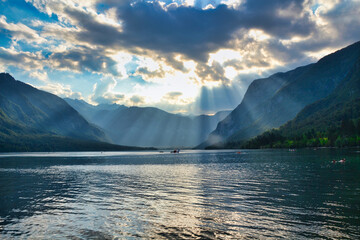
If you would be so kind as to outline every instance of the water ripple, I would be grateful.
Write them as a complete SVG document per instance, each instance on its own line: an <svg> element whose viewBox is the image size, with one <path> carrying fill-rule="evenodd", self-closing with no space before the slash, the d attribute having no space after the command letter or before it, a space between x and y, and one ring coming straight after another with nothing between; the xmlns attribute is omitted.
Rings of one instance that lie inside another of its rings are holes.
<svg viewBox="0 0 360 240"><path fill-rule="evenodd" d="M249 151L242 155L229 152L189 152L175 156L168 154L138 154L126 155L106 154L102 156L73 154L73 158L68 156L52 158L31 156L9 159L3 156L0 160L0 233L3 239L23 238L44 239L122 239L127 238L166 239L170 238L191 239L234 239L273 238L297 239L301 238L352 239L360 238L360 166L359 157L350 154L346 155L349 162L345 165L330 165L333 155L323 154L319 151L292 154L282 151Z"/></svg>

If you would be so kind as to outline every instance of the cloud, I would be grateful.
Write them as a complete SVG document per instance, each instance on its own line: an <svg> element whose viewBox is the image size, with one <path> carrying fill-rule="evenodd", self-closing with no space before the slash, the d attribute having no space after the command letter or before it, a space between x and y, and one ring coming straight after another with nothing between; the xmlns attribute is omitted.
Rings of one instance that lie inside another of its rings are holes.
<svg viewBox="0 0 360 240"><path fill-rule="evenodd" d="M182 93L180 92L170 92L166 94L165 97L165 98L176 99L182 95Z"/></svg>
<svg viewBox="0 0 360 240"><path fill-rule="evenodd" d="M227 84L231 81L226 77L225 76L225 71L221 64L215 61L214 61L211 66L210 66L206 64L198 63L197 67L196 68L196 72L197 74L203 82L208 81L208 82L215 81L222 82L223 84Z"/></svg>
<svg viewBox="0 0 360 240"><path fill-rule="evenodd" d="M188 105L189 103L189 102L185 100L188 100L183 98L183 93L178 91L172 91L174 92L169 92L164 95L161 99L161 103L162 102L165 104L180 105Z"/></svg>
<svg viewBox="0 0 360 240"><path fill-rule="evenodd" d="M116 83L115 79L110 77L106 78L103 78L99 84L97 82L94 86L94 93L96 96L101 95L111 90L115 87Z"/></svg>
<svg viewBox="0 0 360 240"><path fill-rule="evenodd" d="M47 72L43 71L33 71L31 72L30 72L29 76L33 78L37 79L44 82L48 82L49 79L48 76Z"/></svg>
<svg viewBox="0 0 360 240"><path fill-rule="evenodd" d="M148 78L164 78L165 74L165 72L161 69L153 71L151 71L147 68L149 67L140 67L136 69L135 75L147 76L145 77Z"/></svg>
<svg viewBox="0 0 360 240"><path fill-rule="evenodd" d="M360 18L358 17L360 14L360 1L338 1L334 2L326 1L320 5L320 10L316 13L319 26L314 32L311 38L301 44L299 50L308 49L315 51L323 49L325 47L339 48L359 40L360 32Z"/></svg>
<svg viewBox="0 0 360 240"><path fill-rule="evenodd" d="M43 65L42 62L44 58L40 52L38 52L32 53L34 52L16 51L15 49L7 48L0 47L0 63L6 66L10 66L11 65L19 67L23 69L31 72L35 69L43 69Z"/></svg>
<svg viewBox="0 0 360 240"><path fill-rule="evenodd" d="M209 53L227 46L227 43L233 38L233 34L240 29L251 29L256 28L261 29L277 37L306 36L310 34L314 27L307 13L303 11L303 1L290 0L284 1L265 1L253 0L247 1L237 9L235 9L223 4L219 4L216 8L206 9L201 9L189 6L180 6L175 8L165 9L156 1L151 3L142 1L118 9L119 17L123 22L123 30L119 36L124 45L133 46L156 50L165 53L181 53L193 59L206 61Z"/></svg>
<svg viewBox="0 0 360 240"><path fill-rule="evenodd" d="M235 11L229 9L224 5L219 6L215 9L202 10L191 7L180 7L164 10L158 2L149 3L145 2L139 2L119 10L119 18L123 20L124 27L121 37L126 45L136 46L159 51L165 53L173 53L175 52L184 54L191 58L205 60L207 57L207 53L224 45L231 37L231 33L238 27L232 23L236 21L237 16Z"/></svg>
<svg viewBox="0 0 360 240"><path fill-rule="evenodd" d="M99 49L127 50L136 54L149 54L146 50L156 51L164 56L170 56L178 53L198 61L207 62L208 54L222 48L233 48L231 41L235 39L243 39L253 29L259 29L275 38L288 40L297 37L308 38L315 34L320 38L322 34L316 33L319 27L310 10L315 1L295 0L281 0L267 1L261 0L241 1L237 4L226 5L218 1L195 1L193 5L178 2L174 5L170 1L164 4L157 1L150 2L144 1L76 1L50 1L30 0L38 9L49 14L56 14L60 20L73 26L63 29L65 39L87 47L94 46ZM356 38L358 32L356 16L359 3L355 1L339 1L335 4L324 1L316 1L321 3L316 11L326 23L329 23L345 35L342 39L346 39L346 35L352 39ZM302 58L300 51L308 49L320 50L330 41L318 41L318 44L305 44L297 46L290 44L299 54L287 54L294 59ZM166 62L176 69L185 70L180 61L175 62L173 57L169 57ZM274 55L287 51L292 48L282 48L278 43L274 50L280 49ZM44 27L44 34L49 34L49 28ZM210 3L214 8L203 9ZM351 11L350 16L343 13ZM103 11L100 6L107 6ZM353 31L346 30L352 27ZM333 10L338 8L344 10Z"/></svg>
<svg viewBox="0 0 360 240"><path fill-rule="evenodd" d="M8 70L13 66L28 72L27 76L41 80L39 84L55 81L74 89L79 89L80 80L72 82L66 78L56 79L61 74L70 74L81 78L81 82L92 86L97 82L93 91L88 86L83 93L86 98L98 103L123 102L128 104L166 106L170 109L201 111L234 107L240 102L242 94L229 98L237 94L228 88L233 87L240 91L258 76L266 76L280 70L284 71L294 67L312 62L333 51L359 40L360 32L360 4L359 0L339 1L313 0L245 0L233 1L207 0L185 1L79 0L26 0L26 5L33 4L42 14L32 10L31 18L7 15L5 8L1 13L0 22L2 41L7 43L0 48L0 63L3 69ZM1 6L12 8L21 8L9 1ZM140 91L137 85L147 86L148 90Z"/></svg>
<svg viewBox="0 0 360 240"><path fill-rule="evenodd" d="M73 92L70 86L58 83L47 83L47 85L38 87L40 89L54 94L61 97L66 98L64 97L78 99L82 99L82 94L79 92Z"/></svg>
<svg viewBox="0 0 360 240"><path fill-rule="evenodd" d="M165 54L181 53L189 58L206 62L209 53L227 46L230 40L234 38L234 34L241 29L249 29L257 28L279 37L287 37L297 35L308 36L314 26L309 17L303 10L301 1L292 0L282 1L274 1L274 5L263 1L247 1L237 9L221 4L217 5L216 8L204 9L188 6L183 6L164 8L158 1L150 2L141 1L130 4L114 4L110 0L109 4L118 14L117 24L104 21L93 11L72 5L48 4L46 9L53 7L49 13L55 11L61 18L69 21L80 30L73 32L73 37L83 44L93 45L118 49L128 49L135 52L139 51L139 48L157 51Z"/></svg>
<svg viewBox="0 0 360 240"><path fill-rule="evenodd" d="M122 102L125 98L125 95L123 94L107 92L108 93L104 93L103 95L96 98L95 101L100 104L109 104Z"/></svg>
<svg viewBox="0 0 360 240"><path fill-rule="evenodd" d="M131 104L134 105L139 105L145 103L145 98L141 96L137 95L134 95L129 99Z"/></svg>
<svg viewBox="0 0 360 240"><path fill-rule="evenodd" d="M24 41L30 43L35 43L39 44L40 43L44 43L46 40L39 35L37 31L27 26L22 23L8 23L6 17L7 16L0 16L0 29L5 30L6 30L7 35L10 35L13 41Z"/></svg>
<svg viewBox="0 0 360 240"><path fill-rule="evenodd" d="M72 20L72 23L81 28L81 31L75 32L77 39L78 40L84 43L89 43L92 45L97 45L111 47L115 47L120 44L119 40L121 36L120 34L121 30L120 26L114 26L114 25L100 20L95 13L78 8L66 6L63 13L68 19Z"/></svg>
<svg viewBox="0 0 360 240"><path fill-rule="evenodd" d="M62 21L71 23L72 27L63 28L65 33L65 39L86 47L86 51L91 51L95 46L100 52L107 49L120 50L126 50L138 55L144 55L160 53L159 59L163 58L169 66L181 71L187 71L182 62L175 59L175 54L181 54L191 59L205 63L208 59L208 54L223 48L242 49L236 45L234 40L239 40L243 43L253 47L254 43L259 50L261 44L256 38L251 41L243 41L253 29L259 29L276 40L268 43L273 50L267 52L284 62L300 59L304 57L301 51L305 48L291 44L286 46L277 39L290 39L294 37L308 38L315 32L317 26L309 11L311 1L291 0L283 0L265 1L261 0L243 1L238 6L221 4L220 1L196 1L193 6L180 4L172 5L168 2L164 5L157 1L152 2L140 1L135 2L125 1L97 1L103 6L108 6L103 13L99 9L100 5L93 1L75 3L74 1L42 1L32 0L33 4L43 11L49 14L57 14ZM144 75L163 76L163 72L155 71L140 67L139 73ZM265 62L260 60L258 55L258 60L241 66L244 68L259 65L266 66ZM92 63L89 67L98 71L101 67ZM55 34L44 26L44 34ZM316 50L325 46L323 42L312 46L319 46ZM215 8L202 9L210 3ZM116 73L110 68L107 72ZM84 67L88 68L85 63Z"/></svg>
<svg viewBox="0 0 360 240"><path fill-rule="evenodd" d="M115 79L111 77L107 77L101 79L100 83L95 83L94 86L93 94L91 96L91 101L101 104L105 104L106 103L111 104L122 100L126 97L124 96L126 95L112 92L117 83Z"/></svg>
<svg viewBox="0 0 360 240"><path fill-rule="evenodd" d="M168 53L170 54L163 54L161 58L160 59L165 62L167 62L165 63L173 68L173 69L178 70L183 72L187 72L188 70L184 65L184 59L178 58L178 59L176 58L181 56L177 55L179 56L175 56L175 54Z"/></svg>
<svg viewBox="0 0 360 240"><path fill-rule="evenodd" d="M114 76L121 76L116 67L117 63L113 58L107 57L104 49L93 49L86 47L79 47L75 49L66 50L62 52L56 52L51 54L49 58L51 65L61 70L91 71L93 72L102 73L112 74Z"/></svg>
<svg viewBox="0 0 360 240"><path fill-rule="evenodd" d="M261 29L270 34L282 38L286 38L294 36L308 36L315 29L315 25L311 20L310 15L304 10L305 0L274 0L270 1L258 0L253 0L249 1L245 1L241 8L244 15L244 20L249 27L254 28Z"/></svg>
<svg viewBox="0 0 360 240"><path fill-rule="evenodd" d="M277 40L270 39L276 37L308 36L315 25L304 10L304 1L274 1L274 5L258 0L245 2L236 8L222 4L214 3L214 8L203 9L196 6L172 6L165 7L158 2L146 2L142 1L131 3L123 1L119 4L114 1L106 1L109 7L108 13L97 13L91 4L87 6L61 3L47 3L48 8L53 7L50 12L56 12L61 19L65 19L77 28L65 28L64 40L75 43L79 45L69 47L62 52L58 51L51 56L50 60L53 66L59 69L81 71L87 70L94 72L120 76L116 60L110 57L109 49L113 51L128 51L136 55L150 56L159 55L153 60L164 63L157 69L152 69L145 65L139 66L133 74L141 76L146 81L166 82L176 71L187 72L193 70L184 66L185 59L193 59L198 62L195 71L196 76L189 76L189 79L196 79L195 82L203 84L210 82L220 82L228 84L238 71L255 68L260 69L272 68L275 64L272 59L276 58L278 63L285 62L290 62L304 58L303 54L294 47L293 51ZM208 63L209 54L222 48L230 48L243 52L243 59L228 59L227 63L212 62ZM269 39L265 44L254 39L248 40L248 33L255 28L262 29L264 33L270 34ZM49 27L44 27L44 33L49 37L56 32ZM230 65L232 69L225 71ZM242 49L249 49L246 53ZM230 70L234 72L229 75Z"/></svg>

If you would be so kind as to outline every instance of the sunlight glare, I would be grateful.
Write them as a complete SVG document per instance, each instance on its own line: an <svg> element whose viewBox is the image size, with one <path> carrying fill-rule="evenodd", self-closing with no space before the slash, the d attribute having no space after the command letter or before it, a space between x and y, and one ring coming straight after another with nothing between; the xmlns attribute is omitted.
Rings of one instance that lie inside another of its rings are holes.
<svg viewBox="0 0 360 240"><path fill-rule="evenodd" d="M235 59L241 61L242 59L240 52L234 50L228 49L222 49L214 53L209 54L209 59L208 63L210 64L214 62L213 61L219 62L221 64L229 60Z"/></svg>
<svg viewBox="0 0 360 240"><path fill-rule="evenodd" d="M253 38L254 40L258 41L262 41L266 40L270 38L270 36L263 31L261 30L255 29L251 29L249 32L249 36Z"/></svg>
<svg viewBox="0 0 360 240"><path fill-rule="evenodd" d="M112 57L117 63L116 68L117 66L117 70L121 73L122 77L128 77L128 75L127 71L125 67L126 64L131 62L133 57L132 55L126 52L118 52L118 53L112 56Z"/></svg>

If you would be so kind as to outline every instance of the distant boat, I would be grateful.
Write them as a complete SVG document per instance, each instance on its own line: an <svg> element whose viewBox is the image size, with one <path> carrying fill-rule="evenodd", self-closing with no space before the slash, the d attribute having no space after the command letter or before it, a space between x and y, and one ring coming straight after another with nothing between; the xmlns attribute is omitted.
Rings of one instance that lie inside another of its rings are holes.
<svg viewBox="0 0 360 240"><path fill-rule="evenodd" d="M169 153L180 153L180 149L174 149L174 150Z"/></svg>

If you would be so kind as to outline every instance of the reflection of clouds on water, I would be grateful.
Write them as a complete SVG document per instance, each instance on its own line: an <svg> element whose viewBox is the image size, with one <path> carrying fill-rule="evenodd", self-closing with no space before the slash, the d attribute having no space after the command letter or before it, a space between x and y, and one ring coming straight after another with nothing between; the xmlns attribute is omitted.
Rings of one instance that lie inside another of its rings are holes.
<svg viewBox="0 0 360 240"><path fill-rule="evenodd" d="M97 158L25 158L0 160L0 230L4 237L13 238L16 234L25 238L99 238L103 239L116 238L230 238L337 238L341 237L354 238L359 237L357 221L360 214L357 207L360 194L358 174L360 170L357 154L345 157L350 161L345 165L334 166L327 164L334 155L317 151L290 153L286 151L244 151L248 154L237 154L233 151L225 152L190 152L177 155L165 154L121 156Z"/></svg>

